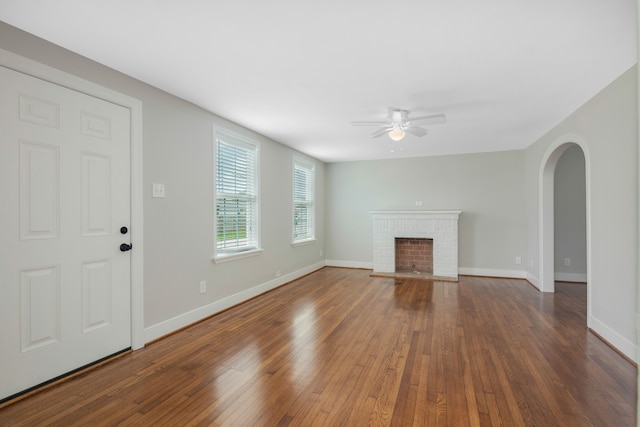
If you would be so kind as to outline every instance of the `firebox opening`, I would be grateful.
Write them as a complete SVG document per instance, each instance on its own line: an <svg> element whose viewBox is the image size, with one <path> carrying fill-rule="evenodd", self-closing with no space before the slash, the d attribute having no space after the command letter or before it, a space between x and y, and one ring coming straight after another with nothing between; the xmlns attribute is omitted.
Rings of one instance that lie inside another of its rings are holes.
<svg viewBox="0 0 640 427"><path fill-rule="evenodd" d="M421 238L395 238L395 269L396 273L433 274L433 239Z"/></svg>

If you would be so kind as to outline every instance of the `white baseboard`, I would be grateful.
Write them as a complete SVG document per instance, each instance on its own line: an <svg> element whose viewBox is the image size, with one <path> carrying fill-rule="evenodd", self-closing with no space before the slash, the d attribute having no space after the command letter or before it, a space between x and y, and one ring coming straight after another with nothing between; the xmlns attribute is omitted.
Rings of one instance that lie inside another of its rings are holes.
<svg viewBox="0 0 640 427"><path fill-rule="evenodd" d="M483 276L490 277L511 278L524 279L527 277L525 271L515 270L490 269L478 268L472 268L460 267L458 271L460 275Z"/></svg>
<svg viewBox="0 0 640 427"><path fill-rule="evenodd" d="M539 290L540 290L540 286L539 279L528 272L526 274L526 280L534 286Z"/></svg>
<svg viewBox="0 0 640 427"><path fill-rule="evenodd" d="M587 281L587 275L585 274L567 273L562 273L556 272L554 275L554 280L558 281L569 282L573 282L586 283Z"/></svg>
<svg viewBox="0 0 640 427"><path fill-rule="evenodd" d="M145 328L144 333L144 342L147 343L222 311L233 306L248 300L268 291L276 288L312 272L324 267L326 262L322 261L312 265L269 281L201 307L195 309L149 327Z"/></svg>
<svg viewBox="0 0 640 427"><path fill-rule="evenodd" d="M336 267L350 268L367 269L373 269L373 262L351 261L327 260L325 262L327 266Z"/></svg>
<svg viewBox="0 0 640 427"><path fill-rule="evenodd" d="M638 347L630 341L596 318L592 315L587 318L587 326L604 339L611 345L630 359L637 363L639 362L638 357Z"/></svg>

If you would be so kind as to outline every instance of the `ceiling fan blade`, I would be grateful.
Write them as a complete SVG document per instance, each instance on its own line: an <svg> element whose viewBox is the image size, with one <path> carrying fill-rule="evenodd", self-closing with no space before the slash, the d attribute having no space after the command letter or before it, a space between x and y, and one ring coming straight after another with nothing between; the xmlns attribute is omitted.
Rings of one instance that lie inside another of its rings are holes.
<svg viewBox="0 0 640 427"><path fill-rule="evenodd" d="M388 126L388 122L386 121L351 121L351 125L356 126Z"/></svg>
<svg viewBox="0 0 640 427"><path fill-rule="evenodd" d="M418 137L422 137L428 134L427 130L420 127L412 126L409 127L405 129L405 132Z"/></svg>
<svg viewBox="0 0 640 427"><path fill-rule="evenodd" d="M446 116L443 114L431 114L431 115L416 117L411 117L409 118L409 122L421 122L427 124L438 124L446 122Z"/></svg>
<svg viewBox="0 0 640 427"><path fill-rule="evenodd" d="M386 134L390 129L387 127L384 128L379 130L371 134L372 139L373 138L376 138Z"/></svg>

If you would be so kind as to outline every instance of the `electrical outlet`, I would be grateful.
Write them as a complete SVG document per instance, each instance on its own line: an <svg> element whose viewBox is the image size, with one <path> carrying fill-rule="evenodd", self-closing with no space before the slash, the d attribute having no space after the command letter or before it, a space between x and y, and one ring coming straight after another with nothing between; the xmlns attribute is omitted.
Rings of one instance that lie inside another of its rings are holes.
<svg viewBox="0 0 640 427"><path fill-rule="evenodd" d="M515 258L515 262L518 266L519 265L522 263L522 258L520 256L516 256Z"/></svg>
<svg viewBox="0 0 640 427"><path fill-rule="evenodd" d="M280 277L282 274L281 270L277 270L275 273L276 278L277 277Z"/></svg>
<svg viewBox="0 0 640 427"><path fill-rule="evenodd" d="M152 197L155 198L164 198L165 196L165 188L164 184L154 183L153 182L152 191Z"/></svg>
<svg viewBox="0 0 640 427"><path fill-rule="evenodd" d="M200 281L200 292L201 294L206 293L206 284L207 284L205 280L201 280L203 281Z"/></svg>
<svg viewBox="0 0 640 427"><path fill-rule="evenodd" d="M566 266L570 266L571 264L571 259L569 258L564 258L564 265Z"/></svg>
<svg viewBox="0 0 640 427"><path fill-rule="evenodd" d="M421 201L417 201L416 200L415 205L420 207L423 206L423 202Z"/></svg>

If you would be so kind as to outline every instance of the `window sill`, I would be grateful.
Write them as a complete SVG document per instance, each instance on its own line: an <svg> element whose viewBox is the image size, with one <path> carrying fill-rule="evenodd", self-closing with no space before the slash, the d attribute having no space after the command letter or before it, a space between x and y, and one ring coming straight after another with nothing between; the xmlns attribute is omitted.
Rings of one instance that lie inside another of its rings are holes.
<svg viewBox="0 0 640 427"><path fill-rule="evenodd" d="M314 243L318 240L315 237L313 238L297 241L292 242L292 246L294 247L306 245Z"/></svg>
<svg viewBox="0 0 640 427"><path fill-rule="evenodd" d="M223 263L249 257L260 255L263 251L263 249L255 249L241 252L225 254L220 254L213 257L212 260L215 263Z"/></svg>

